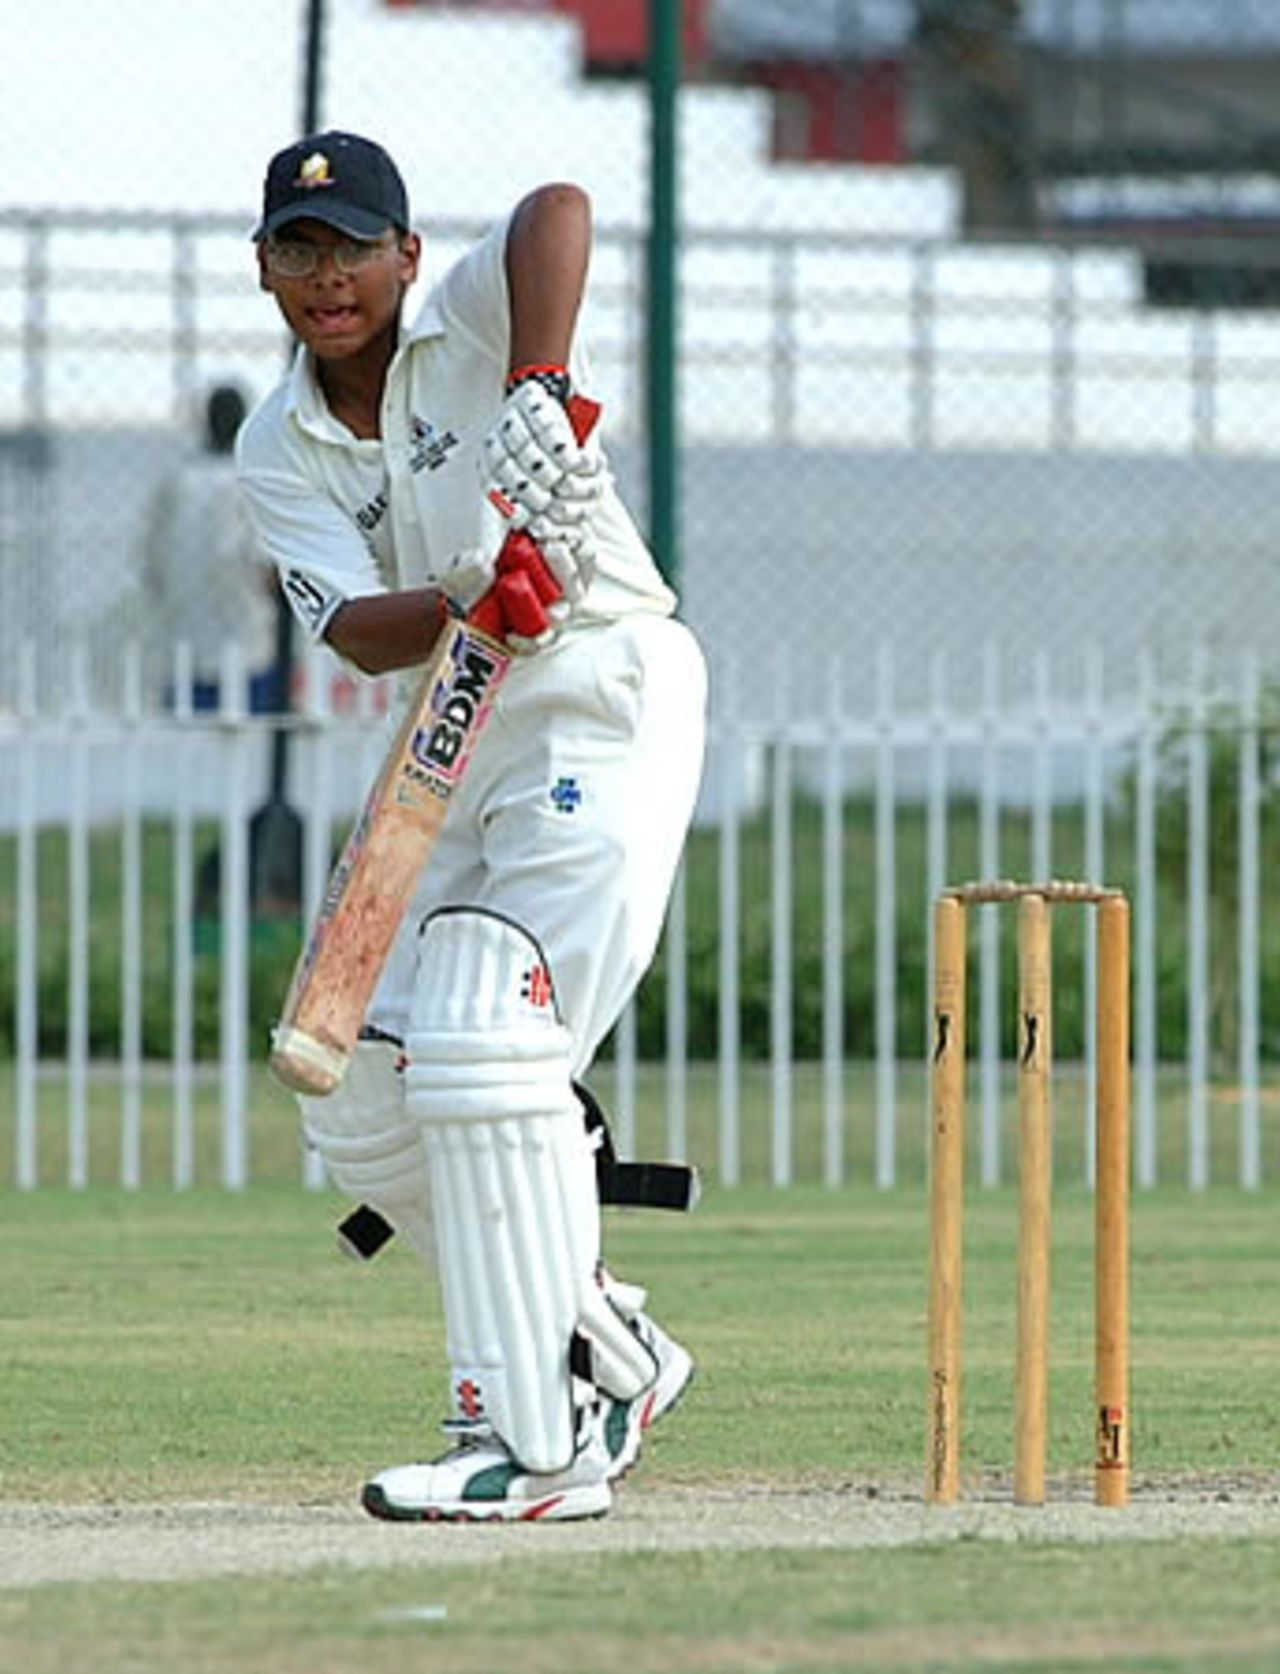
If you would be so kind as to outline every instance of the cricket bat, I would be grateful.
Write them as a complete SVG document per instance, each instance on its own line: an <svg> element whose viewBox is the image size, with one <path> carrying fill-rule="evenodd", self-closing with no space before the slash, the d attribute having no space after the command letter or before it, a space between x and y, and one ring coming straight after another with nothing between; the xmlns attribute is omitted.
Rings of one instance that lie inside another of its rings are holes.
<svg viewBox="0 0 1280 1674"><path fill-rule="evenodd" d="M345 1074L389 950L436 844L452 798L464 776L512 660L487 594L468 617L451 620L443 629L357 821L332 872L317 918L297 962L279 1021L273 1031L270 1065L277 1078L294 1091L317 1096L333 1092ZM575 396L569 413L579 440L585 440L600 413L597 404ZM522 541L535 556L534 570L550 580L527 534L509 534L498 569ZM527 570L502 577L508 593L533 586Z"/></svg>

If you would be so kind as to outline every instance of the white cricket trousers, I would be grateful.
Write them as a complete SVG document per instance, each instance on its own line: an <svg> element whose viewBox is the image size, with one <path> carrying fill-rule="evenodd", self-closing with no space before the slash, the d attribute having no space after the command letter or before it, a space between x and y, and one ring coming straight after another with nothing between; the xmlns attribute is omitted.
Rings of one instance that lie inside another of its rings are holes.
<svg viewBox="0 0 1280 1674"><path fill-rule="evenodd" d="M562 1018L573 1036L573 1074L584 1072L652 960L695 801L705 748L706 667L691 631L671 617L637 615L568 632L548 650L514 662L398 935L367 1021L404 1039L415 979L419 928L426 914L445 905L477 905L509 917L537 938L548 961Z"/></svg>

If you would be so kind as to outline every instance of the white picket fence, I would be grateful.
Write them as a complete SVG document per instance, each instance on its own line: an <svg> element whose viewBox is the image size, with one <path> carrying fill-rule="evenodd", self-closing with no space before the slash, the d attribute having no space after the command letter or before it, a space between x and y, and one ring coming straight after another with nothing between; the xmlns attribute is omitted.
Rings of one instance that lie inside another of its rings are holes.
<svg viewBox="0 0 1280 1674"><path fill-rule="evenodd" d="M874 828L874 1093L870 1175L881 1188L895 1185L906 1122L918 1136L922 1103L902 1090L928 1060L923 1028L917 1060L904 1060L894 1031L900 987L898 819L908 805L923 811L927 860L918 888L921 919L953 874L952 821L961 801L977 810L982 877L1005 875L1001 825L1012 808L1029 823L1032 877L1054 877L1053 826L1065 805L1080 811L1084 874L1096 881L1127 881L1134 901L1134 1177L1144 1188L1157 1183L1170 1075L1183 1088L1185 1183L1196 1190L1225 1178L1254 1189L1279 1171L1264 1132L1261 990L1266 708L1260 660L1246 651L1225 662L1198 653L1176 694L1158 681L1154 660L1138 659L1133 701L1107 701L1100 657L1086 659L1086 679L1066 704L1054 697L1053 670L1041 658L1029 700L957 709L942 664L931 669L929 705L913 713L895 708L893 655L884 649L870 708L846 705L833 669L817 711L762 721L735 705L732 670L716 674L709 766L698 825L715 845L719 924L715 1155L694 1157L728 1186L743 1180L745 1064L741 1036L744 820L763 815L770 830L769 1178L779 1186L795 1180L795 1083L803 1069L821 1079L821 1179L835 1188L851 1177L846 1152L847 1055L843 1034L847 878L844 839L851 789L871 800ZM215 714L157 713L144 703L138 660L126 652L109 702L94 695L87 658L72 650L60 700L39 698L33 657L23 660L17 709L0 715L0 835L11 844L16 1049L12 1064L13 1180L26 1190L42 1179L38 1081L55 1068L66 1085L66 1183L88 1185L90 1074L119 1081L118 1182L128 1189L142 1185L144 946L143 821L162 818L172 829L171 1049L164 1070L172 1101L169 1178L176 1189L195 1183L194 1086L211 1068L196 1064L192 935L194 822L215 816L220 826L222 924L218 990L219 1178L231 1190L250 1184L246 1074L261 1045L248 1037L248 816L264 797L273 721L228 702ZM310 664L305 708L292 718L291 800L304 814L304 901L313 911L324 885L333 822L349 817L381 751L380 693L370 686L352 711L336 715L325 668ZM1231 752L1237 907L1235 929L1238 1058L1230 1077L1232 1135L1211 1134L1210 785L1214 740ZM793 1051L795 823L801 793L820 809L822 1062L800 1066ZM976 1120L981 1181L994 1185L1010 1172L1002 1153L1001 924L995 908L976 913ZM118 1051L107 1064L90 1060L90 831L105 827L119 832L118 974L122 999ZM60 1064L41 1063L38 835L53 828L66 835L67 1030ZM666 943L665 1150L687 1155L690 1075L686 892L682 876L671 906ZM1186 826L1186 878L1172 891L1156 875L1160 764L1174 706L1188 724L1178 744ZM1158 933L1177 917L1185 944L1185 1057L1172 1065L1162 1053L1156 1020ZM633 1014L616 1033L611 1094L622 1150L635 1151L639 1066ZM1133 852L1107 853L1108 807L1121 766L1133 773ZM235 647L228 649L223 691L243 689ZM985 650L983 691L996 691L997 652ZM1086 1016L1093 1010L1094 958L1085 944ZM1094 1042L1088 1029L1084 1070L1091 1077ZM1083 1174L1093 1175L1088 1135Z"/></svg>

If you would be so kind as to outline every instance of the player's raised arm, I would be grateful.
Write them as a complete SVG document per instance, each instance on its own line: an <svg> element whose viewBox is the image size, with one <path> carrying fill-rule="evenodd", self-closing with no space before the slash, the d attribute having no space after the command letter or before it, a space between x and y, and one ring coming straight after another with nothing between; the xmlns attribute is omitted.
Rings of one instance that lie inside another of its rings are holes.
<svg viewBox="0 0 1280 1674"><path fill-rule="evenodd" d="M537 189L522 200L511 217L506 248L506 269L510 306L511 343L509 372L544 365L563 368L567 364L585 288L592 238L590 201L585 192L571 184L552 184Z"/></svg>
<svg viewBox="0 0 1280 1674"><path fill-rule="evenodd" d="M574 389L569 367L587 275L591 245L591 208L585 192L573 185L553 183L526 196L514 211L508 229L505 252L509 339L505 401L483 445L487 493L515 530L529 530L564 597L555 621L562 622L580 605L595 573L597 557L591 518L605 490L605 475L600 451L585 444L599 409L583 393Z"/></svg>

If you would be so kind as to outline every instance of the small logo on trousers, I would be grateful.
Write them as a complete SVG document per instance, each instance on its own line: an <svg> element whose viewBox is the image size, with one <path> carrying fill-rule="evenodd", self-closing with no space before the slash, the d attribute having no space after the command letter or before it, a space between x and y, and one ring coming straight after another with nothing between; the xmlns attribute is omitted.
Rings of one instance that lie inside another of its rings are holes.
<svg viewBox="0 0 1280 1674"><path fill-rule="evenodd" d="M571 814L581 805L583 797L582 790L576 778L561 776L552 787L549 794L551 802L558 812Z"/></svg>

